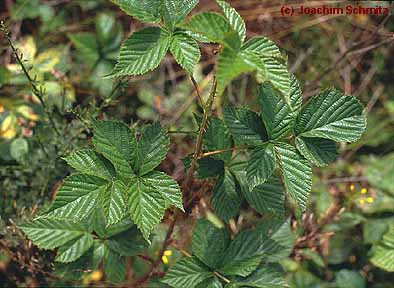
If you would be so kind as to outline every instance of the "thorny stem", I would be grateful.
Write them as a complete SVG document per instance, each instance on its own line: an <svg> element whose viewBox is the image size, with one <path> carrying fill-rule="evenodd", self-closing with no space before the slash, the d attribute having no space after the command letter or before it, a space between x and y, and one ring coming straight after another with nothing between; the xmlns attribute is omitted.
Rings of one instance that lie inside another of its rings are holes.
<svg viewBox="0 0 394 288"><path fill-rule="evenodd" d="M209 118L211 115L212 111L212 107L216 92L217 84L216 78L214 78L213 81L212 89L211 89L209 97L206 103L204 103L205 108L202 121L200 125L195 147L192 162L192 164L189 170L187 177L186 186L189 186L190 183L189 183L197 166L197 162L201 154L202 148L203 138Z"/></svg>
<svg viewBox="0 0 394 288"><path fill-rule="evenodd" d="M39 99L40 103L44 109L44 110L47 115L51 125L57 136L61 136L54 122L51 114L43 98L43 91L41 87L40 88L40 89L36 87L35 81L30 75L25 66L20 56L19 55L17 50L13 44L10 37L10 33L8 29L2 21L0 25L0 29L5 35L5 37L8 43L11 48L16 59L24 74L29 82L32 91L35 96Z"/></svg>
<svg viewBox="0 0 394 288"><path fill-rule="evenodd" d="M211 112L214 99L216 93L217 83L214 77L212 88L208 99L206 103L202 102L203 106L204 113L202 121L200 125L198 133L195 147L193 157L193 161L182 187L186 188L189 187L195 170L197 166L198 157L201 155L203 138L204 132L205 132L209 117L211 116ZM140 285L144 283L154 274L155 270L159 265L162 257L165 251L172 241L172 236L175 226L177 218L179 213L179 208L174 213L173 218L170 224L168 229L164 240L162 246L156 259L152 264L150 268L141 278L137 280L136 284ZM197 83L194 80L197 96L198 94L201 101L202 99L198 89ZM229 284L230 281L221 275L217 277L219 277Z"/></svg>

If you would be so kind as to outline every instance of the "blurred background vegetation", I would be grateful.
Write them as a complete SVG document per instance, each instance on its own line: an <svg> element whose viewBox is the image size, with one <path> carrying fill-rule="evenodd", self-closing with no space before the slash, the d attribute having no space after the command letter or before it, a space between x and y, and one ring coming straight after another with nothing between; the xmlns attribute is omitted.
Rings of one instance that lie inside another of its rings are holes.
<svg viewBox="0 0 394 288"><path fill-rule="evenodd" d="M22 61L31 77L31 82L26 78L4 34L0 38L0 283L2 287L85 286L105 287L100 271L94 271L80 280L71 279L60 269L53 273L53 253L36 250L15 226L35 214L38 208L44 208L54 196L60 181L70 172L61 158L75 148L90 145L92 119L117 118L129 124L159 120L170 130L196 131L193 115L199 109L194 101L193 88L187 76L169 55L155 71L144 76L103 81L102 76L110 72L116 60L122 40L142 25L105 0L2 0L0 4L0 16L10 31L10 39L22 56ZM300 81L305 99L317 93L320 89L333 86L357 97L367 107L368 127L361 140L353 144L341 143L337 161L324 168L316 168L309 209L304 215L293 215L293 227L298 236L291 257L282 263L291 287L393 287L394 279L394 107L394 15L381 16L361 15L307 15L283 17L280 12L282 4L298 6L302 4L311 7L326 4L347 5L346 1L297 1L235 0L230 2L246 21L248 36L263 35L272 39L288 56L290 69ZM181 160L193 150L193 137L187 134L172 134L172 145L168 156L160 168L179 180L184 176L184 168ZM234 80L221 99L226 103L255 105L255 87L246 75ZM196 67L195 76L204 94L211 79L215 61L215 46L202 45L202 62ZM186 211L192 218L205 213L211 214L205 190L210 188L210 183L195 184L193 198L185 201ZM179 226L177 247L187 247L191 222L186 220ZM156 240L147 253L148 257L156 254L167 224L162 224L156 230ZM390 1L354 1L353 5L390 7L392 14L394 10ZM129 263L133 268L128 277L142 273L145 260L138 257ZM201 0L195 11L218 10L214 1ZM174 262L181 255L173 248L162 261L164 267ZM251 208L240 215L237 225L257 215ZM32 93L31 85L37 87L47 105L42 106L37 96ZM391 262L382 262L380 256L391 252ZM149 287L166 287L151 283Z"/></svg>

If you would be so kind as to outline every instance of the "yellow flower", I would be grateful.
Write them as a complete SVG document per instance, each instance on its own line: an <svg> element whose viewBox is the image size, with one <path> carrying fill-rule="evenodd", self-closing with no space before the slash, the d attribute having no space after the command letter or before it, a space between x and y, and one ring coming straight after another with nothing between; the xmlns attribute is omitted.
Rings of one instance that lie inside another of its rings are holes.
<svg viewBox="0 0 394 288"><path fill-rule="evenodd" d="M169 263L169 259L168 258L172 255L172 251L170 250L165 250L162 257L161 258L162 262L166 265Z"/></svg>
<svg viewBox="0 0 394 288"><path fill-rule="evenodd" d="M369 203L373 203L374 202L374 198L372 197L367 197L366 201Z"/></svg>
<svg viewBox="0 0 394 288"><path fill-rule="evenodd" d="M356 185L352 184L350 186L350 191L353 192L354 192L355 188L355 186Z"/></svg>
<svg viewBox="0 0 394 288"><path fill-rule="evenodd" d="M91 281L95 282L99 281L102 277L102 272L100 270L96 270L92 272L90 276Z"/></svg>
<svg viewBox="0 0 394 288"><path fill-rule="evenodd" d="M5 110L3 105L0 104L0 114L4 112L4 110Z"/></svg>
<svg viewBox="0 0 394 288"><path fill-rule="evenodd" d="M360 192L360 194L366 194L368 192L366 188L362 188Z"/></svg>
<svg viewBox="0 0 394 288"><path fill-rule="evenodd" d="M365 200L366 199L362 198L358 200L359 204L361 205L365 204Z"/></svg>
<svg viewBox="0 0 394 288"><path fill-rule="evenodd" d="M166 265L169 263L168 258L166 255L163 255L161 258L162 262Z"/></svg>

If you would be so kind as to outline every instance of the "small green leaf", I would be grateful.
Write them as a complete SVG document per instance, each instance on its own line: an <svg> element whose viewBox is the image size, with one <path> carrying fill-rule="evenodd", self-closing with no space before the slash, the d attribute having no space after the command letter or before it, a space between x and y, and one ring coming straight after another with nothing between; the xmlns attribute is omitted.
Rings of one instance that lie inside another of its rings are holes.
<svg viewBox="0 0 394 288"><path fill-rule="evenodd" d="M276 143L275 146L276 154L278 157L278 162L282 173L284 185L286 190L296 203L300 206L302 210L305 210L311 189L312 183L312 170L310 165L308 161L297 151L295 147L285 143Z"/></svg>
<svg viewBox="0 0 394 288"><path fill-rule="evenodd" d="M99 154L97 154L94 150L90 149L79 150L75 151L65 158L64 159L67 163L69 165L76 170L81 173L85 174L99 177L107 180L111 180L115 175L115 171L111 163L106 159Z"/></svg>
<svg viewBox="0 0 394 288"><path fill-rule="evenodd" d="M244 195L248 203L258 212L262 214L270 214L281 217L285 214L285 195L283 190L279 179L275 176L271 176L265 183L257 186L251 191L245 191Z"/></svg>
<svg viewBox="0 0 394 288"><path fill-rule="evenodd" d="M115 4L119 6L121 10L122 10L127 14L134 17L139 20L143 22L149 22L156 23L160 21L160 17L161 11L160 12L161 4L162 0L110 0Z"/></svg>
<svg viewBox="0 0 394 288"><path fill-rule="evenodd" d="M241 42L243 42L246 36L246 27L245 23L242 18L235 9L230 6L227 2L223 1L219 1L217 0L216 2L221 9L223 13L227 19L233 29L233 30L237 31L238 35L241 40Z"/></svg>
<svg viewBox="0 0 394 288"><path fill-rule="evenodd" d="M68 37L77 50L81 55L88 65L92 67L96 64L100 57L98 44L96 40L96 36L92 33L84 32L80 33L78 33L68 34Z"/></svg>
<svg viewBox="0 0 394 288"><path fill-rule="evenodd" d="M195 256L205 264L213 269L218 268L222 260L224 253L228 246L230 242L230 235L226 229L220 229L214 226L212 223L205 219L203 219L198 221L194 228L191 248Z"/></svg>
<svg viewBox="0 0 394 288"><path fill-rule="evenodd" d="M214 12L203 12L193 16L190 21L183 25L183 28L206 37L209 41L219 43L223 43L225 38L229 32L232 32L233 30L230 24L225 17L221 15Z"/></svg>
<svg viewBox="0 0 394 288"><path fill-rule="evenodd" d="M228 106L224 107L224 120L227 127L228 127L236 145L242 145L261 144L262 142L267 140L267 134L264 126L258 114L246 108L239 108Z"/></svg>
<svg viewBox="0 0 394 288"><path fill-rule="evenodd" d="M68 220L52 219L43 218L39 218L29 223L23 224L18 227L26 234L28 238L32 240L34 244L41 248L46 249L53 249L62 246L68 242L78 238L84 235L88 232L86 227L82 224Z"/></svg>
<svg viewBox="0 0 394 288"><path fill-rule="evenodd" d="M162 196L158 190L153 188L150 184L145 182L143 178L136 177L131 180L131 182L128 193L128 204L129 212L133 221L138 227L142 233L145 239L149 242L149 236L154 226L160 222L163 217L167 202Z"/></svg>
<svg viewBox="0 0 394 288"><path fill-rule="evenodd" d="M162 59L165 55L169 47L171 38L169 32L158 27L148 27L133 33L122 45L118 62L111 73L108 77L113 77L141 75L158 67Z"/></svg>
<svg viewBox="0 0 394 288"><path fill-rule="evenodd" d="M183 211L182 194L179 186L172 177L162 172L157 171L153 171L143 176L145 183L151 185L152 188L156 189L167 202L166 208L173 205Z"/></svg>
<svg viewBox="0 0 394 288"><path fill-rule="evenodd" d="M123 219L126 213L126 204L127 200L126 197L127 193L127 189L125 185L120 181L118 180L111 183L103 192L102 203L107 225L108 226L112 225L118 222Z"/></svg>
<svg viewBox="0 0 394 288"><path fill-rule="evenodd" d="M97 151L104 155L114 166L117 172L124 178L129 178L134 174L130 162L134 162L136 157L135 153L136 147L136 140L131 130L124 123L115 121L103 121L95 123L94 128L93 143Z"/></svg>
<svg viewBox="0 0 394 288"><path fill-rule="evenodd" d="M106 53L110 53L116 50L120 47L122 40L122 27L119 22L117 22L113 14L105 13L100 13L96 16L95 23L96 30L97 36L97 40L101 46L102 52Z"/></svg>
<svg viewBox="0 0 394 288"><path fill-rule="evenodd" d="M224 124L222 120L216 117L211 117L208 123L208 126L204 134L203 143L203 147L204 151L212 151L226 149L232 147L232 142L230 134L227 128ZM228 151L226 152L211 156L213 158L227 162L231 159L232 151Z"/></svg>
<svg viewBox="0 0 394 288"><path fill-rule="evenodd" d="M176 288L193 288L206 279L213 276L213 272L212 272L200 262L197 258L193 257L185 258L180 260L174 265L171 268L166 274L164 278L160 281L162 282Z"/></svg>
<svg viewBox="0 0 394 288"><path fill-rule="evenodd" d="M22 161L24 158L28 153L29 149L28 142L23 138L17 138L12 141L10 147L10 153L13 158L18 161Z"/></svg>
<svg viewBox="0 0 394 288"><path fill-rule="evenodd" d="M76 260L82 256L84 254L92 247L93 243L93 238L91 234L89 234L85 233L78 238L72 240L59 248L57 252L57 257L56 255L55 261L66 263L72 262Z"/></svg>
<svg viewBox="0 0 394 288"><path fill-rule="evenodd" d="M107 181L99 177L82 174L75 174L66 178L58 191L57 191L55 199L52 205L49 209L43 216L44 217L66 218L70 219L79 220L88 217L96 207L100 198L100 194L106 189Z"/></svg>
<svg viewBox="0 0 394 288"><path fill-rule="evenodd" d="M295 130L296 135L307 137L318 137L328 139L335 141L340 141L353 142L360 138L366 127L366 121L362 106L358 100L352 96L343 96L338 90L327 90L315 96L303 107L298 116L296 121Z"/></svg>
<svg viewBox="0 0 394 288"><path fill-rule="evenodd" d="M260 92L258 97L258 101L261 107L263 120L269 136L269 139L274 140L278 140L289 136L293 129L297 114L301 108L302 102L302 94L297 79L291 74L290 103L286 104L284 100L279 96L277 94L272 85L268 82L260 86Z"/></svg>
<svg viewBox="0 0 394 288"><path fill-rule="evenodd" d="M190 36L183 32L178 32L174 33L171 39L170 50L171 53L174 57L177 63L190 74L192 75L195 66L199 61L201 56L199 47L197 42Z"/></svg>
<svg viewBox="0 0 394 288"><path fill-rule="evenodd" d="M163 4L163 16L166 26L172 29L185 18L198 3L200 1L196 0L161 0L163 1L162 6Z"/></svg>
<svg viewBox="0 0 394 288"><path fill-rule="evenodd" d="M161 163L164 159L167 153L169 146L170 142L169 137L167 133L161 126L159 122L156 122L148 126L143 130L141 139L138 143L136 171L138 175L143 175L151 171Z"/></svg>
<svg viewBox="0 0 394 288"><path fill-rule="evenodd" d="M276 164L276 158L274 149L271 144L263 144L265 145L258 146L252 150L251 150L247 168L247 177L248 181L249 191L253 191L255 187L262 184L273 174Z"/></svg>
<svg viewBox="0 0 394 288"><path fill-rule="evenodd" d="M239 193L237 185L236 180L232 174L228 169L225 169L224 173L220 176L214 188L212 193L211 204L214 210L220 218L227 222L232 218L239 212L241 203L241 198Z"/></svg>
<svg viewBox="0 0 394 288"><path fill-rule="evenodd" d="M299 152L306 158L313 163L318 166L323 166L327 165L331 162L334 161L337 155L336 148L336 143L332 140L321 138L296 137L296 146Z"/></svg>

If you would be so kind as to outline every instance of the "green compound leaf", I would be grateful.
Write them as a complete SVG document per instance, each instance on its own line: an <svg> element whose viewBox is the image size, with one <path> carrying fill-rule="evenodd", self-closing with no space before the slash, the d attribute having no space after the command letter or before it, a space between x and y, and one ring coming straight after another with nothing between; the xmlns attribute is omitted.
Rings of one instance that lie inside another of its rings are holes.
<svg viewBox="0 0 394 288"><path fill-rule="evenodd" d="M288 287L284 277L284 273L276 266L264 267L266 266L261 266L255 271L250 275L248 277L244 278L237 277L229 286L226 286L226 288L248 287L259 288L279 288Z"/></svg>
<svg viewBox="0 0 394 288"><path fill-rule="evenodd" d="M274 42L267 38L262 36L258 36L250 39L242 46L242 50L252 52L260 56L264 56L266 57L270 56L274 57L281 58L283 57L278 47Z"/></svg>
<svg viewBox="0 0 394 288"><path fill-rule="evenodd" d="M123 257L114 252L106 246L104 250L103 260L104 272L106 277L110 282L115 283L119 283L123 281L126 275L126 261L125 257Z"/></svg>
<svg viewBox="0 0 394 288"><path fill-rule="evenodd" d="M337 155L336 147L336 143L333 141L328 139L320 138L296 137L296 146L298 150L303 156L316 165L321 167L327 165L331 162L334 161Z"/></svg>
<svg viewBox="0 0 394 288"><path fill-rule="evenodd" d="M210 278L205 280L196 286L196 288L223 288L223 286L220 281L217 277L212 277Z"/></svg>
<svg viewBox="0 0 394 288"><path fill-rule="evenodd" d="M161 4L162 0L110 0L115 4L119 6L121 10L122 10L127 14L134 17L139 20L143 22L147 22L156 23L160 21L161 9Z"/></svg>
<svg viewBox="0 0 394 288"><path fill-rule="evenodd" d="M161 126L159 122L156 122L151 125L147 126L142 132L142 136L139 142L138 142L136 171L138 175L143 175L151 171L161 163L164 159L167 153L169 146L170 142L169 137L167 133Z"/></svg>
<svg viewBox="0 0 394 288"><path fill-rule="evenodd" d="M290 219L271 219L268 221L262 221L256 228L256 232L271 240L267 242L266 249L265 262L271 262L269 263L277 262L287 257L291 254L296 238L290 227Z"/></svg>
<svg viewBox="0 0 394 288"><path fill-rule="evenodd" d="M152 188L156 189L167 202L166 208L173 205L182 210L183 212L182 194L179 186L172 177L162 172L157 171L153 171L143 176L143 178L146 184L152 185Z"/></svg>
<svg viewBox="0 0 394 288"><path fill-rule="evenodd" d="M97 154L94 150L90 149L84 149L75 151L65 158L64 159L67 163L69 165L76 170L81 173L85 174L99 177L110 181L115 176L115 172L114 168L110 162L99 154Z"/></svg>
<svg viewBox="0 0 394 288"><path fill-rule="evenodd" d="M230 6L227 2L223 1L219 1L217 0L216 2L221 9L226 18L235 32L236 30L238 34L241 41L242 42L243 42L246 36L246 27L245 23L242 18L235 9Z"/></svg>
<svg viewBox="0 0 394 288"><path fill-rule="evenodd" d="M184 29L188 30L203 36L207 38L209 41L223 44L226 37L228 33L233 32L233 30L230 24L225 17L221 15L214 12L203 12L193 16L186 24L182 25Z"/></svg>
<svg viewBox="0 0 394 288"><path fill-rule="evenodd" d="M239 108L227 106L224 109L224 120L227 127L228 127L236 145L241 145L245 144L249 145L254 144L260 144L267 139L267 134L264 126L258 114L246 108Z"/></svg>
<svg viewBox="0 0 394 288"><path fill-rule="evenodd" d="M275 148L278 162L282 173L284 185L287 192L292 198L300 207L303 210L305 210L309 195L311 190L312 180L312 170L310 165L308 161L297 151L295 147L285 143L276 143Z"/></svg>
<svg viewBox="0 0 394 288"><path fill-rule="evenodd" d="M290 102L290 90L291 82L289 73L286 66L286 59L281 54L278 47L270 40L264 37L257 37L249 40L242 46L241 50L258 57L249 57L251 62L257 70L258 80L263 83L267 82L271 83L274 88L288 105Z"/></svg>
<svg viewBox="0 0 394 288"><path fill-rule="evenodd" d="M104 191L102 199L103 210L107 224L105 225L109 226L114 224L118 222L123 219L126 213L126 208L127 196L126 198L127 189L125 185L120 181L118 180L111 183Z"/></svg>
<svg viewBox="0 0 394 288"><path fill-rule="evenodd" d="M283 190L279 179L275 176L271 176L265 183L257 186L252 191L248 191L248 190L243 193L248 203L258 212L262 214L271 214L282 218L285 213L285 194Z"/></svg>
<svg viewBox="0 0 394 288"><path fill-rule="evenodd" d="M193 70L195 66L199 61L201 56L199 47L197 42L190 36L185 33L179 31L179 32L174 33L171 39L170 50L171 53L174 57L177 63L190 74L193 75Z"/></svg>
<svg viewBox="0 0 394 288"><path fill-rule="evenodd" d="M166 199L164 199L159 191L151 186L150 184L145 182L143 178L139 177L136 177L131 180L131 182L128 193L128 206L129 212L133 221L141 231L145 239L149 242L149 236L154 226L160 222L164 215L167 203Z"/></svg>
<svg viewBox="0 0 394 288"><path fill-rule="evenodd" d="M162 59L165 55L169 47L171 38L169 32L157 27L148 27L132 34L122 45L117 63L112 72L106 77L117 77L129 75L129 76L140 75L152 70L158 67Z"/></svg>
<svg viewBox="0 0 394 288"><path fill-rule="evenodd" d="M84 59L87 64L91 67L92 67L96 64L100 57L99 52L99 47L96 39L96 35L92 33L82 32L84 33L79 33L69 34L67 35L70 40L80 54Z"/></svg>
<svg viewBox="0 0 394 288"><path fill-rule="evenodd" d="M206 265L213 269L217 268L221 261L225 251L230 243L230 236L227 230L222 228L222 229L215 227L212 223L205 219L203 219L198 221L194 229L192 239L192 243L191 248L194 255Z"/></svg>
<svg viewBox="0 0 394 288"><path fill-rule="evenodd" d="M163 12L162 12L165 24L168 27L172 30L175 26L177 24L183 20L199 2L198 0L162 0L163 2Z"/></svg>
<svg viewBox="0 0 394 288"><path fill-rule="evenodd" d="M89 234L85 233L76 239L74 239L70 241L63 246L60 247L57 252L57 257L56 255L55 261L65 263L73 262L79 258L84 254L92 247L93 243L93 238L91 234Z"/></svg>
<svg viewBox="0 0 394 288"><path fill-rule="evenodd" d="M208 126L205 133L203 139L203 147L204 151L212 151L226 149L232 147L232 141L231 136L227 128L224 124L222 120L216 117L211 117L208 123ZM211 157L226 162L227 162L231 159L232 151L221 153Z"/></svg>
<svg viewBox="0 0 394 288"><path fill-rule="evenodd" d="M226 222L227 222L237 214L239 213L241 203L241 199L239 189L237 185L236 180L232 174L228 169L225 169L224 173L220 176L214 188L212 193L211 204L214 210L218 215L221 218Z"/></svg>
<svg viewBox="0 0 394 288"><path fill-rule="evenodd" d="M123 256L134 256L140 253L148 247L147 243L138 229L135 225L127 230L119 233L107 239L106 243L111 250Z"/></svg>
<svg viewBox="0 0 394 288"><path fill-rule="evenodd" d="M246 53L235 50L228 47L223 47L223 48L217 59L216 75L217 79L217 92L220 96L224 91L226 87L231 81L242 73L252 72L257 69L252 65L248 59L253 57L253 55L249 55L246 59ZM258 57L255 57L254 61L258 61Z"/></svg>
<svg viewBox="0 0 394 288"><path fill-rule="evenodd" d="M134 162L135 158L135 151L137 146L135 137L131 130L123 123L115 121L103 121L95 123L94 128L93 143L97 151L104 155L114 166L119 175L124 178L130 178L134 173L130 162Z"/></svg>
<svg viewBox="0 0 394 288"><path fill-rule="evenodd" d="M259 265L266 251L267 246L270 241L271 240L259 233L254 230L246 230L237 235L236 237L231 243L224 255L223 262L222 260L223 266L218 270L222 273L226 275L236 275L245 277L252 273Z"/></svg>
<svg viewBox="0 0 394 288"><path fill-rule="evenodd" d="M98 177L82 174L75 174L66 178L58 191L57 191L55 199L52 205L49 209L43 216L44 217L66 218L70 219L79 220L88 217L98 204L100 198L100 194L106 189L108 182Z"/></svg>
<svg viewBox="0 0 394 288"><path fill-rule="evenodd" d="M388 230L383 236L383 238L379 244L373 246L372 251L372 256L370 260L374 265L382 269L390 272L394 272L394 225L390 225Z"/></svg>
<svg viewBox="0 0 394 288"><path fill-rule="evenodd" d="M32 240L35 245L41 248L46 249L53 249L59 247L88 233L87 227L81 223L73 222L69 220L53 219L43 218L39 218L29 223L23 224L18 227L26 234L28 238Z"/></svg>
<svg viewBox="0 0 394 288"><path fill-rule="evenodd" d="M160 281L162 282L176 288L194 288L200 283L208 278L213 276L213 272L212 272L203 264L195 257L191 257L187 258L184 258L180 260L174 265L171 268L166 274L164 278Z"/></svg>
<svg viewBox="0 0 394 288"><path fill-rule="evenodd" d="M258 101L261 107L262 112L261 114L270 139L273 140L278 140L289 136L293 130L293 128L297 114L301 108L302 102L302 94L297 79L291 74L290 99L290 103L286 104L284 100L279 96L277 94L273 87L270 83L266 83L260 86L260 91Z"/></svg>
<svg viewBox="0 0 394 288"><path fill-rule="evenodd" d="M312 98L301 110L296 120L295 131L296 134L304 137L317 137L329 139L335 141L340 141L353 142L360 138L366 127L366 121L362 106L358 100L352 96L343 96L338 90L326 90Z"/></svg>
<svg viewBox="0 0 394 288"><path fill-rule="evenodd" d="M271 144L263 144L265 145L258 146L252 150L251 150L247 168L247 178L249 189L253 193L254 188L259 185L263 184L273 173L276 165L276 159L274 148Z"/></svg>

